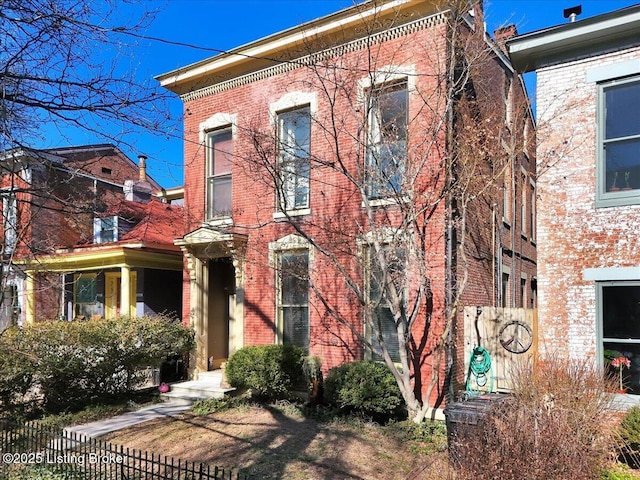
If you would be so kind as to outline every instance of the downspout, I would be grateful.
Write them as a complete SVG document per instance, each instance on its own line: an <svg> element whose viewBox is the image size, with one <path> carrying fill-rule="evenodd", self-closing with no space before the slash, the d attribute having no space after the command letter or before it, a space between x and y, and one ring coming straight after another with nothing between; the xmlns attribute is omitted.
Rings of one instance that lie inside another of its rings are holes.
<svg viewBox="0 0 640 480"><path fill-rule="evenodd" d="M452 313L454 281L453 276L454 261L453 242L453 215L451 186L453 182L452 160L453 140L453 127L454 123L453 112L453 87L455 80L455 50L453 43L455 36L455 25L449 25L447 52L446 92L448 105L446 115L446 123L447 133L446 150L447 166L445 181L445 188L447 188L445 214L446 225L445 248L446 253L445 266L445 318L448 323ZM453 325L449 329L446 340L445 355L446 359L444 381L448 387L446 397L446 404L455 401L455 391L453 379L455 352ZM450 15L456 15L450 11Z"/></svg>

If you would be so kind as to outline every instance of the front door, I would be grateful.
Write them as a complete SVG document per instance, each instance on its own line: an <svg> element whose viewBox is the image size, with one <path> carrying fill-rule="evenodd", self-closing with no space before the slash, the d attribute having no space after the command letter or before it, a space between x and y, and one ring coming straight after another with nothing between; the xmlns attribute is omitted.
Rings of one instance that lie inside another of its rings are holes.
<svg viewBox="0 0 640 480"><path fill-rule="evenodd" d="M207 339L208 355L208 370L219 369L222 362L226 361L229 354L229 324L231 316L231 310L235 302L235 269L230 258L209 259L208 304Z"/></svg>

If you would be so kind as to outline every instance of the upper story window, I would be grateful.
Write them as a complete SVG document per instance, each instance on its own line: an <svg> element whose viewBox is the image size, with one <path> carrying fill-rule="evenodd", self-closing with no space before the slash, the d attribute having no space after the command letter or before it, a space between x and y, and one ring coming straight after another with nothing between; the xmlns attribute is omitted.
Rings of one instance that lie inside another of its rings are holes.
<svg viewBox="0 0 640 480"><path fill-rule="evenodd" d="M601 84L599 88L598 119L598 160L597 169L598 193L597 200L599 206L609 206L633 204L640 204L640 144L640 77L636 77L613 81Z"/></svg>
<svg viewBox="0 0 640 480"><path fill-rule="evenodd" d="M392 196L401 192L407 157L408 117L408 90L406 80L372 87L369 93L369 99L367 125L367 146L366 167L369 197L374 199Z"/></svg>
<svg viewBox="0 0 640 480"><path fill-rule="evenodd" d="M207 182L206 187L207 191L206 218L208 220L217 219L223 217L230 217L232 208L232 180L233 148L232 127L214 131L207 133L206 139L207 151L207 163L206 168Z"/></svg>
<svg viewBox="0 0 640 480"><path fill-rule="evenodd" d="M101 218L94 218L94 243L105 243L118 241L118 216L108 216Z"/></svg>
<svg viewBox="0 0 640 480"><path fill-rule="evenodd" d="M278 144L278 168L279 174L278 197L278 206L281 211L286 211L305 208L309 207L310 150L310 141L311 119L309 107L303 107L277 114Z"/></svg>
<svg viewBox="0 0 640 480"><path fill-rule="evenodd" d="M1 193L2 197L3 229L4 239L3 246L5 254L10 254L14 252L17 244L18 219L17 202L15 193L11 191L5 191Z"/></svg>

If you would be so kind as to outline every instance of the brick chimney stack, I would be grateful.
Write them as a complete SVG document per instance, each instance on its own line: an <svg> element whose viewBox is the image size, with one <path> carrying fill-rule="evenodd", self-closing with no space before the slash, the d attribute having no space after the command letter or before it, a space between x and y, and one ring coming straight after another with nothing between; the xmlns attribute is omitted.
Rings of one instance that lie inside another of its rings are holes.
<svg viewBox="0 0 640 480"><path fill-rule="evenodd" d="M496 42L501 49L506 53L507 51L505 45L508 40L518 35L517 29L514 24L509 24L509 25L499 28L494 31L494 37Z"/></svg>
<svg viewBox="0 0 640 480"><path fill-rule="evenodd" d="M147 181L146 174L146 164L147 156L141 154L138 156L139 162L139 181L141 182L145 182Z"/></svg>

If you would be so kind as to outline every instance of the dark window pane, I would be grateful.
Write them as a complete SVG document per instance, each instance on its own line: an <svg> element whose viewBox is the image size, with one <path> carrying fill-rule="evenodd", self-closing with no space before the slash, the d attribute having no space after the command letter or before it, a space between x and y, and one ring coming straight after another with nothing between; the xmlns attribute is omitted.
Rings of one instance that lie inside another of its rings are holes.
<svg viewBox="0 0 640 480"><path fill-rule="evenodd" d="M610 365L611 359L618 357L623 356L630 360L630 368L623 367L622 373L623 375L623 386L627 389L627 393L640 394L640 345L638 344L619 342L604 342L603 347L605 362L605 366L608 372L617 379L619 375L619 370Z"/></svg>
<svg viewBox="0 0 640 480"><path fill-rule="evenodd" d="M407 155L407 144L408 102L407 87L405 83L394 85L373 90L371 94L371 105L369 114L368 135L369 143L367 155L367 174L369 181L369 195L373 198L380 198L399 193L401 189L404 174Z"/></svg>
<svg viewBox="0 0 640 480"><path fill-rule="evenodd" d="M310 132L311 124L310 111L307 107L289 112L279 113L278 118L279 160L281 191L281 209L301 208L308 206L309 198L310 148Z"/></svg>
<svg viewBox="0 0 640 480"><path fill-rule="evenodd" d="M282 313L283 317L283 342L286 344L291 344L296 345L308 350L309 342L308 307L283 307Z"/></svg>
<svg viewBox="0 0 640 480"><path fill-rule="evenodd" d="M609 139L635 135L640 135L640 82L634 82L612 86L605 89L606 99L606 114L605 139Z"/></svg>
<svg viewBox="0 0 640 480"><path fill-rule="evenodd" d="M625 189L636 189L640 188L640 138L629 140L605 143L604 147L606 178L606 191L610 192Z"/></svg>
<svg viewBox="0 0 640 480"><path fill-rule="evenodd" d="M77 279L76 290L76 303L94 303L97 301L96 282L95 277L80 277Z"/></svg>
<svg viewBox="0 0 640 480"><path fill-rule="evenodd" d="M387 266L384 275L374 250L371 248L369 252L370 261L369 266L369 286L368 290L369 302L373 303L372 320L380 332L391 357L396 362L400 360L399 354L400 348L398 341L397 327L388 304L389 289L393 286L398 294L404 298L405 286L405 254L404 249L387 246L383 250ZM374 338L369 339L375 348L378 341ZM374 352L372 358L378 360L382 358Z"/></svg>
<svg viewBox="0 0 640 480"><path fill-rule="evenodd" d="M385 307L380 307L374 310L374 321L377 321L383 339L386 347L393 361L398 363L400 360L400 347L398 341L398 335L396 325L392 315L390 309ZM372 358L375 360L382 360L382 356L373 353Z"/></svg>
<svg viewBox="0 0 640 480"><path fill-rule="evenodd" d="M304 251L280 253L279 257L280 295L280 309L284 343L290 343L308 350L309 338L309 318L308 301L309 297L308 270L308 252Z"/></svg>
<svg viewBox="0 0 640 480"><path fill-rule="evenodd" d="M602 287L602 309L603 335L605 339L640 339L640 286L621 286L606 286Z"/></svg>

